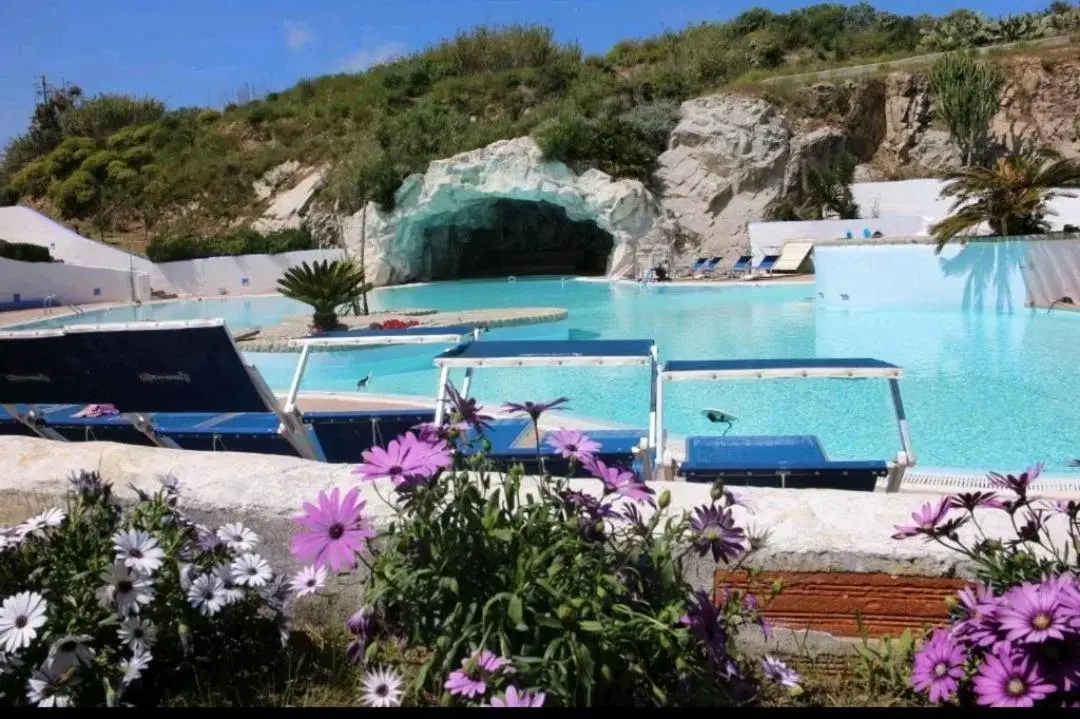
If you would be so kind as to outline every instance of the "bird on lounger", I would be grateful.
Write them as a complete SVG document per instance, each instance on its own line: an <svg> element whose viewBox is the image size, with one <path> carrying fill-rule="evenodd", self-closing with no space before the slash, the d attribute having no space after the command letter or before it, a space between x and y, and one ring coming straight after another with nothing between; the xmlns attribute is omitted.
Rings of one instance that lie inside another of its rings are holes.
<svg viewBox="0 0 1080 719"><path fill-rule="evenodd" d="M366 388L372 378L372 374L369 372L367 376L357 381L356 384L357 389L362 389Z"/></svg>

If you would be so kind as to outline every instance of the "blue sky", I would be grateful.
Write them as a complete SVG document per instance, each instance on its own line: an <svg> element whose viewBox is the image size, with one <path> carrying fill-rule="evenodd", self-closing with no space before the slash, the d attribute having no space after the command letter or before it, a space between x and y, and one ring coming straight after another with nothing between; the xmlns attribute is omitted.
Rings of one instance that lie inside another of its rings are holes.
<svg viewBox="0 0 1080 719"><path fill-rule="evenodd" d="M493 0L39 0L0 0L0 143L25 129L34 101L34 79L44 73L53 84L64 80L79 85L87 93L118 92L159 97L171 106L194 105L220 106L242 94L244 87L260 92L286 88L303 78L347 70L357 70L392 55L417 50L455 32L481 24L536 23L553 26L559 41L577 40L587 52L602 52L621 39L643 37L703 20L723 20L759 4L780 12L811 3L786 0L770 2L747 0ZM874 5L897 12L941 14L960 7L973 7L992 15L1045 8L1050 0L936 0L882 0Z"/></svg>

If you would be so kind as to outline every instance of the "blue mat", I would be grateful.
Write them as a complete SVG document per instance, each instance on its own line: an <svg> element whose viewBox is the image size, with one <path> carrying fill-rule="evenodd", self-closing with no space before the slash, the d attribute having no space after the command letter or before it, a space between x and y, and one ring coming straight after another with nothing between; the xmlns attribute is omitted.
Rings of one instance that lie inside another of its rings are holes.
<svg viewBox="0 0 1080 719"><path fill-rule="evenodd" d="M55 431L68 441L108 441L143 446L154 446L153 442L144 434L136 429L127 418L119 415L92 418L86 417L73 417L84 408L75 404L59 409L45 412L43 422L46 427Z"/></svg>
<svg viewBox="0 0 1080 719"><path fill-rule="evenodd" d="M884 461L832 461L828 459L818 439L813 436L788 436L784 437L692 437L687 439L687 459L680 469L687 481L710 482L718 480L751 486L842 489L860 491L874 491L877 479L886 475L889 468Z"/></svg>
<svg viewBox="0 0 1080 719"><path fill-rule="evenodd" d="M535 435L531 421L526 419L503 419L492 422L492 429L486 435L491 447L487 455L499 468L507 468L513 464L522 464L528 473L537 470L537 451ZM629 468L635 459L634 450L648 434L645 430L585 430L584 434L602 446L594 455L609 466L617 465ZM553 432L541 430L539 453L546 469L554 474L565 474L569 468L569 461L561 457L547 441ZM574 476L586 474L578 465ZM466 453L474 453L475 448Z"/></svg>
<svg viewBox="0 0 1080 719"><path fill-rule="evenodd" d="M382 410L342 412L326 411L304 413L303 422L310 426L316 437L328 463L359 463L363 461L362 452L374 446L385 446L389 441L410 430L417 425L434 420L434 410Z"/></svg>
<svg viewBox="0 0 1080 719"><path fill-rule="evenodd" d="M152 420L158 434L175 442L180 448L201 451L224 451L297 456L296 450L278 430L279 421L276 415L269 413L186 414L165 413L152 415Z"/></svg>

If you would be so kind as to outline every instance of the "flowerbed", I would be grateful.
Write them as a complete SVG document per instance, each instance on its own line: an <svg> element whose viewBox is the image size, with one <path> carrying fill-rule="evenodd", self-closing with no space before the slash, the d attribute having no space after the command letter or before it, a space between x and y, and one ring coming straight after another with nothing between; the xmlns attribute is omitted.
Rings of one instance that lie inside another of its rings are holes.
<svg viewBox="0 0 1080 719"><path fill-rule="evenodd" d="M976 567L980 581L960 591L952 603L954 618L948 627L935 629L915 657L911 683L934 703L1007 707L1080 706L1080 581L1077 576L1077 554L1080 550L1080 504L1074 501L1052 501L1029 496L1029 488L1042 469L1040 465L1018 476L991 474L997 492L959 494L928 505L913 515L913 526L899 527L895 539L923 536L965 556ZM1015 537L1003 540L985 536L979 524L978 514L988 511L1007 512L1015 531ZM1055 542L1047 524L1054 519L1065 523L1067 542ZM957 530L967 525L974 527L976 540L963 543Z"/></svg>

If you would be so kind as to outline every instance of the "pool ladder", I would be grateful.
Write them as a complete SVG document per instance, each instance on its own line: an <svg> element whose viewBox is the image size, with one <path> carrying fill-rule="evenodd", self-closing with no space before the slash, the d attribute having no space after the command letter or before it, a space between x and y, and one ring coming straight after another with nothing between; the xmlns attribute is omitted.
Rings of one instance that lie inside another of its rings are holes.
<svg viewBox="0 0 1080 719"><path fill-rule="evenodd" d="M58 308L62 306L68 308L76 315L83 315L85 312L73 304L64 300L54 293L45 297L43 301L43 309L46 317L51 316L50 307Z"/></svg>

